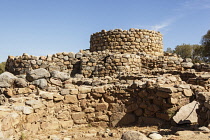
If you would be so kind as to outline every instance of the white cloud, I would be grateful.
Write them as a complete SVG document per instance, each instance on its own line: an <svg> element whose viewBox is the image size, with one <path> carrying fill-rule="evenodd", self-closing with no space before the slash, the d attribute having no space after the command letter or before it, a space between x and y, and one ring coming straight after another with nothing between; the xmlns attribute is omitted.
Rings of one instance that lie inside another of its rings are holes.
<svg viewBox="0 0 210 140"><path fill-rule="evenodd" d="M188 0L183 3L183 7L181 7L185 10L186 9L195 10L199 10L210 9L210 0Z"/></svg>
<svg viewBox="0 0 210 140"><path fill-rule="evenodd" d="M158 24L150 26L139 26L137 27L142 27L148 29L157 31L161 31L161 32L169 30L169 26L181 18L185 17L186 16L193 11L200 10L206 10L210 9L210 0L183 0L183 1L178 8L172 10L175 10L176 12L173 17L170 18L163 21Z"/></svg>
<svg viewBox="0 0 210 140"><path fill-rule="evenodd" d="M166 28L167 27L174 22L172 21L174 20L167 20L159 24L151 26L150 27L151 30L159 31Z"/></svg>
<svg viewBox="0 0 210 140"><path fill-rule="evenodd" d="M167 30L167 27L171 25L173 22L171 20L167 20L160 23L161 24L151 25L134 25L134 27L138 28L151 30L158 31Z"/></svg>
<svg viewBox="0 0 210 140"><path fill-rule="evenodd" d="M174 16L161 22L158 24L150 26L148 26L148 29L158 31L162 31L160 32L165 31L169 30L169 26L175 22L179 19L183 17L185 15L178 15Z"/></svg>
<svg viewBox="0 0 210 140"><path fill-rule="evenodd" d="M161 31L163 34L163 32L165 33L169 31L170 29L169 27L176 22L176 21L185 16L184 14L177 14L177 15L169 17L169 18L159 22L158 24L151 25L147 25L145 26L143 25L139 25L135 26L140 28L147 29L157 31Z"/></svg>

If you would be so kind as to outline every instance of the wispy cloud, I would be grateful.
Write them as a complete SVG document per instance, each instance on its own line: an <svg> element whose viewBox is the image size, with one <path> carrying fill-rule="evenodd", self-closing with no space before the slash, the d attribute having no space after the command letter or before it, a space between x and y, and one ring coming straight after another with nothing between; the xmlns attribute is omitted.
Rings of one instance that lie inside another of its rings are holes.
<svg viewBox="0 0 210 140"><path fill-rule="evenodd" d="M170 26L182 18L192 13L193 12L201 10L209 10L210 8L210 0L183 0L179 5L177 8L173 9L175 12L173 16L172 14L169 18L159 22L158 24L152 25L143 26L139 25L138 27L145 28L151 30L159 31L164 32L168 32L166 31L170 30Z"/></svg>
<svg viewBox="0 0 210 140"><path fill-rule="evenodd" d="M170 30L170 26L172 25L179 20L185 16L185 14L181 13L183 14L179 13L176 13L176 14L167 18L168 19L159 20L158 23L151 25L138 25L134 26L134 27L146 29L150 30L159 31L163 33L164 34L165 34Z"/></svg>
<svg viewBox="0 0 210 140"><path fill-rule="evenodd" d="M210 9L210 0L188 0L183 3L183 7L180 8L183 9L186 10L184 9L195 10L199 10Z"/></svg>
<svg viewBox="0 0 210 140"><path fill-rule="evenodd" d="M164 29L173 23L174 20L170 19L168 20L162 22L162 23L150 26L149 29L157 31L163 30Z"/></svg>
<svg viewBox="0 0 210 140"><path fill-rule="evenodd" d="M152 25L143 26L139 26L137 27L145 28L151 30L157 31L166 32L168 31L170 26L183 16L184 15L175 15L177 16L169 17L169 18L159 22L158 24Z"/></svg>
<svg viewBox="0 0 210 140"><path fill-rule="evenodd" d="M133 27L135 27L145 29L157 31L162 31L160 32L165 31L166 31L168 26L169 26L175 21L170 19L168 20L166 20L159 23L161 24L149 25L137 25Z"/></svg>

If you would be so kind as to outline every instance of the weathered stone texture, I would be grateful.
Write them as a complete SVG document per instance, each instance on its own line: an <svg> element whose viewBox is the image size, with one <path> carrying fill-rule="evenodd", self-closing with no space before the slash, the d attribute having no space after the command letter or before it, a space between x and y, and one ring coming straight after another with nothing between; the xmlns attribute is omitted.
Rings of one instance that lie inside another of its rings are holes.
<svg viewBox="0 0 210 140"><path fill-rule="evenodd" d="M199 115L198 119L200 124L208 125L210 114L209 95L210 87L210 66L207 64L193 64L191 59L183 59L175 54L163 53L162 46L162 37L160 33L153 31L134 29L127 31L119 30L103 31L91 35L90 50L82 50L78 53L66 52L50 55L37 57L26 54L16 57L9 56L6 65L7 72L0 75L0 105L0 114L1 130L15 132L23 129L35 133L39 131L65 128L70 128L77 125L84 125L101 126L105 127L110 126L141 125L157 125L171 123L173 117L181 107L191 102L196 96L200 104L197 111Z"/></svg>
<svg viewBox="0 0 210 140"><path fill-rule="evenodd" d="M111 52L129 53L146 52L147 54L158 55L156 56L163 55L163 50L162 35L158 32L148 30L134 29L126 30L116 29L114 30L107 31L103 30L101 31L91 35L90 44L90 50L91 52L108 50Z"/></svg>

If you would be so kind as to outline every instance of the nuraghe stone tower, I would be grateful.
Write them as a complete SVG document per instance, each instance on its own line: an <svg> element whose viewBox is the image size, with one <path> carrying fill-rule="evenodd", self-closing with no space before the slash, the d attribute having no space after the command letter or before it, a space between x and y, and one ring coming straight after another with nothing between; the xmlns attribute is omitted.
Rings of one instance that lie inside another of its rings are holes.
<svg viewBox="0 0 210 140"><path fill-rule="evenodd" d="M148 54L159 56L163 56L163 49L162 36L159 32L148 30L136 29L124 30L120 29L117 29L108 31L103 30L100 32L95 33L91 35L90 44L90 50L91 52L109 50L110 52L117 53L117 52L122 53L131 53L131 54L140 52L144 52Z"/></svg>
<svg viewBox="0 0 210 140"><path fill-rule="evenodd" d="M4 110L8 110L11 114L0 117L0 124L3 135L8 136L18 131L20 132L24 129L30 132L34 133L45 130L61 129L67 129L77 125L84 125L101 126L105 127L109 126L142 125L160 125L169 124L174 121L173 117L182 106L188 104L194 98L195 94L205 92L210 93L210 76L205 73L210 71L210 65L204 64L193 64L190 59L183 59L175 54L163 53L162 35L158 32L139 29L134 29L126 30L117 29L108 31L103 30L99 32L92 34L90 38L90 49L82 50L78 53L68 52L57 53L52 55L42 56L33 56L25 53L21 56L14 57L10 55L7 60L6 67L7 72L0 75L0 105L0 115L5 113ZM200 120L203 124L207 124L209 116L203 118L203 114ZM205 105L209 98L204 98L200 96L203 105ZM210 111L208 107L204 110ZM206 113L201 110L201 114ZM15 121L9 121L14 119L15 116Z"/></svg>

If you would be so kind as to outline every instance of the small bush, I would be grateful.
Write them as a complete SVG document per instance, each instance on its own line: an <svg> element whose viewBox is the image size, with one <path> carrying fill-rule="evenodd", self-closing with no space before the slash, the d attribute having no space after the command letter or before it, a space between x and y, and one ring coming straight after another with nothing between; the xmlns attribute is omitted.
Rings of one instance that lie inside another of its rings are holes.
<svg viewBox="0 0 210 140"><path fill-rule="evenodd" d="M0 62L0 74L4 72L5 70L5 68L6 62L2 62L1 64Z"/></svg>

